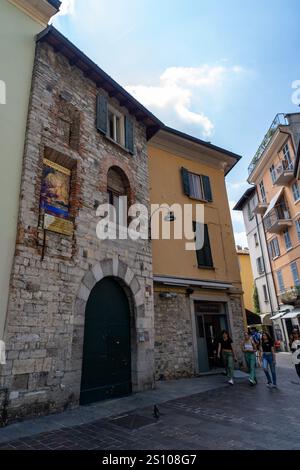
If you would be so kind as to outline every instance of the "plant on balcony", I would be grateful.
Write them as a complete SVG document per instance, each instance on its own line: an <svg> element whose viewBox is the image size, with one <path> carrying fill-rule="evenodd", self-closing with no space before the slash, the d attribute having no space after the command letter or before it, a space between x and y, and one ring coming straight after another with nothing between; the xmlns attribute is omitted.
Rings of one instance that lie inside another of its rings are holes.
<svg viewBox="0 0 300 470"><path fill-rule="evenodd" d="M285 304L292 305L296 303L300 300L300 286L295 286L281 294L281 301Z"/></svg>

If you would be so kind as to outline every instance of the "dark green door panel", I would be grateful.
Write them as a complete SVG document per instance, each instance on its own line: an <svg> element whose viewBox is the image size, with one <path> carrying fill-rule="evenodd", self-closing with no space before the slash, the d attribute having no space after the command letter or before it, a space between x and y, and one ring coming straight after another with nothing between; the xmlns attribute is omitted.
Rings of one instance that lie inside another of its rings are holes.
<svg viewBox="0 0 300 470"><path fill-rule="evenodd" d="M130 328L130 310L127 297L121 286L114 279L105 278L94 287L91 293L86 306L83 357L81 389L81 395L80 400L81 404L85 404L131 393L131 351Z"/></svg>

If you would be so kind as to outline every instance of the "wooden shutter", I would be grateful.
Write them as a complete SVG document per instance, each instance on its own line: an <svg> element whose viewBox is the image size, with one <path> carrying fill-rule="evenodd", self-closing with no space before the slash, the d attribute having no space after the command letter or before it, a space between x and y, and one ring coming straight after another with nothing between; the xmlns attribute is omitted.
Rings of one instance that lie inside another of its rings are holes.
<svg viewBox="0 0 300 470"><path fill-rule="evenodd" d="M184 194L188 196L190 196L190 192L189 175L189 171L186 169L182 167L181 170L182 179Z"/></svg>
<svg viewBox="0 0 300 470"><path fill-rule="evenodd" d="M128 151L133 155L134 153L134 127L133 120L126 116L125 117L125 146Z"/></svg>
<svg viewBox="0 0 300 470"><path fill-rule="evenodd" d="M205 200L209 202L212 202L212 192L211 188L210 179L208 176L202 175L201 175L203 187L204 197Z"/></svg>
<svg viewBox="0 0 300 470"><path fill-rule="evenodd" d="M97 130L104 134L107 134L107 122L108 110L107 101L106 97L100 94L97 97L97 112L96 110L97 115L96 120L96 124Z"/></svg>
<svg viewBox="0 0 300 470"><path fill-rule="evenodd" d="M204 244L202 249L201 250L197 250L197 255L198 267L213 267L213 263L211 250L209 236L208 227L206 223L204 226ZM195 230L196 225L194 222L194 232Z"/></svg>

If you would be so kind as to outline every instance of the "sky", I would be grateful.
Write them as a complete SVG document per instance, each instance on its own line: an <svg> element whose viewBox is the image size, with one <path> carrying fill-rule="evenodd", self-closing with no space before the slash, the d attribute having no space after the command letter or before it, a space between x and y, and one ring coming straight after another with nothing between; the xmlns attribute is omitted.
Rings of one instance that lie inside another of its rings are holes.
<svg viewBox="0 0 300 470"><path fill-rule="evenodd" d="M239 154L243 157L226 179L229 202L232 209L247 187L247 168L276 114L300 111L298 106L292 102L293 82L300 79L299 57L300 43L299 25L300 11L300 0L113 0L63 0L61 13L54 18L54 25L103 69L147 107L166 124ZM236 243L247 247L246 235L241 212L231 211Z"/></svg>

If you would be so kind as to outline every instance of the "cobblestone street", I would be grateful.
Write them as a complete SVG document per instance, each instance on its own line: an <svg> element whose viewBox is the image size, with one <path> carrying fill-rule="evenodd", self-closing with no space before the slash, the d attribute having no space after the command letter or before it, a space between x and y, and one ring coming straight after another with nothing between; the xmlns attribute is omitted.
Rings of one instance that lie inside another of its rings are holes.
<svg viewBox="0 0 300 470"><path fill-rule="evenodd" d="M153 418L153 404L145 406L112 416L80 424L68 425L68 415L66 414L65 426L45 432L41 432L42 428L47 429L53 420L51 416L13 425L0 431L1 449L38 450L47 450L120 449L124 450L171 449L181 450L188 449L299 449L300 417L299 403L300 389L295 371L291 368L288 355L281 355L278 368L279 388L270 390L266 387L263 372L258 371L259 383L255 388L249 387L245 377L237 379L235 386L231 387L224 383L224 376L213 376L176 382L181 383L183 395L185 387L189 387L189 395L164 402L159 404L160 420ZM81 409L73 411L74 422L82 420ZM116 411L123 405L125 398L116 403ZM23 436L13 440L9 437L23 432ZM155 390L153 394L153 403L159 403ZM195 393L197 380L202 393ZM137 395L135 403L140 403ZM176 395L175 389L171 392Z"/></svg>

